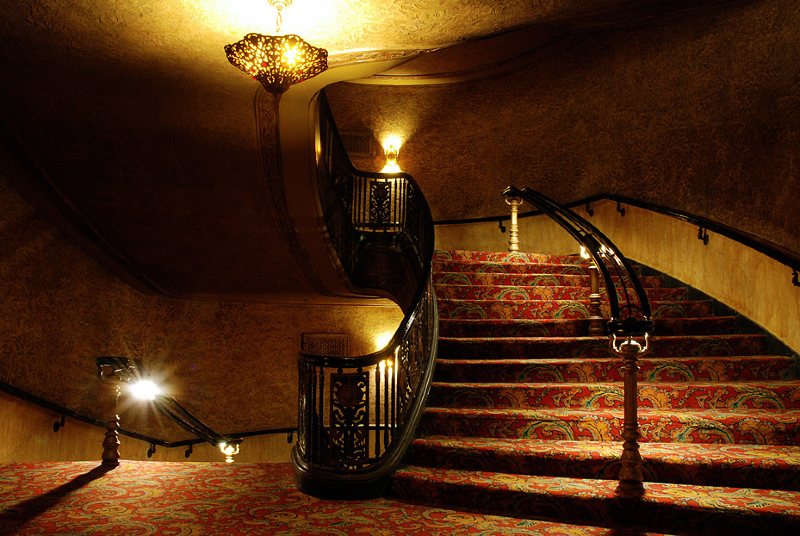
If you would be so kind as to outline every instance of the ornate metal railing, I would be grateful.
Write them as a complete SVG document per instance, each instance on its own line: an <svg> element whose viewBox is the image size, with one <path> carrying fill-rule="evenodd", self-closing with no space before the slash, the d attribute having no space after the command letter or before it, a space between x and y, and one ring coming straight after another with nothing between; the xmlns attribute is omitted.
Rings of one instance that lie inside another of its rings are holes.
<svg viewBox="0 0 800 536"><path fill-rule="evenodd" d="M598 229L579 215L542 194L528 188L519 189L510 185L502 194L507 198L520 198L537 207L574 237L578 243L584 246L602 275L606 288L610 311L608 325L608 330L612 337L643 336L648 338L653 329L650 304L639 279L629 262L611 241Z"/></svg>
<svg viewBox="0 0 800 536"><path fill-rule="evenodd" d="M293 455L297 484L302 491L322 496L350 497L367 496L380 492L400 460L414 435L430 385L438 335L438 318L431 276L434 228L427 202L418 186L409 174L363 172L354 168L342 142L323 94L319 103L319 201L331 242L350 281L360 289L370 289L392 296L404 310L405 316L389 344L378 352L356 357L347 357L301 354L299 365L299 398L298 439Z"/></svg>
<svg viewBox="0 0 800 536"><path fill-rule="evenodd" d="M577 214L540 193L527 188L519 189L510 185L503 193L508 201L524 200L537 207L574 237L586 250L602 275L606 288L606 296L609 302L610 318L607 324L612 351L623 358L624 392L624 427L622 435L624 440L617 494L621 497L628 499L641 497L643 493L642 459L639 453L637 365L638 358L649 350L650 336L654 329L649 302L639 279L629 262L613 243L593 225Z"/></svg>

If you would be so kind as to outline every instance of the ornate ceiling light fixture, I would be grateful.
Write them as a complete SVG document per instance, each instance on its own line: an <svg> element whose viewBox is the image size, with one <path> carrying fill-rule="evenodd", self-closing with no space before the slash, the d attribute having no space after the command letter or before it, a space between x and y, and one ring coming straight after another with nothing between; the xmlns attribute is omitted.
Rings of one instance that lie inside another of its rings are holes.
<svg viewBox="0 0 800 536"><path fill-rule="evenodd" d="M224 46L226 55L230 63L260 82L267 91L275 95L282 94L292 85L316 76L327 69L327 50L314 47L298 36L293 34L268 36L251 32L238 42ZM292 0L268 0L271 6L276 9L276 34L280 34L283 9L291 5Z"/></svg>

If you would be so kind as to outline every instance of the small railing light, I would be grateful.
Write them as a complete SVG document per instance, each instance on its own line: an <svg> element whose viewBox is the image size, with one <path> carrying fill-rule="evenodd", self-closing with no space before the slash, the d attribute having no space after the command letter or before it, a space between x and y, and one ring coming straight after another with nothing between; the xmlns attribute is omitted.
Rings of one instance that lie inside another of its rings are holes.
<svg viewBox="0 0 800 536"><path fill-rule="evenodd" d="M234 456L239 453L240 448L238 443L232 443L222 442L217 445L222 454L225 455L225 459L226 463L234 463Z"/></svg>

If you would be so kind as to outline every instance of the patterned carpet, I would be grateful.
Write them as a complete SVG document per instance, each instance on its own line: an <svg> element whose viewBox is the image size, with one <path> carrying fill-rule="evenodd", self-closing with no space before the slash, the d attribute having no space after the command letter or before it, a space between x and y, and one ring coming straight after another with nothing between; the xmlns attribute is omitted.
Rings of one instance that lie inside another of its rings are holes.
<svg viewBox="0 0 800 536"><path fill-rule="evenodd" d="M614 497L621 445L623 393L620 360L611 354L606 336L588 336L588 275L586 262L577 257L498 252L438 251L433 264L440 315L440 341L435 376L422 425L422 436L413 443L408 466L397 474L392 485L395 496L426 505L613 527L633 525L682 533L715 534L800 533L800 384L796 357L770 354L767 337L734 313L717 314L719 305L658 275L641 275L657 321L652 352L640 361L639 420L646 487L644 500L622 504Z"/></svg>
<svg viewBox="0 0 800 536"><path fill-rule="evenodd" d="M462 534L485 535L540 534L561 535L608 535L615 532L602 528L477 514L409 504L390 499L359 501L339 501L319 500L296 491L290 464L250 464L124 462L117 468L107 471L92 462L12 464L0 467L0 534L183 535L228 535L251 534L278 535L447 535Z"/></svg>

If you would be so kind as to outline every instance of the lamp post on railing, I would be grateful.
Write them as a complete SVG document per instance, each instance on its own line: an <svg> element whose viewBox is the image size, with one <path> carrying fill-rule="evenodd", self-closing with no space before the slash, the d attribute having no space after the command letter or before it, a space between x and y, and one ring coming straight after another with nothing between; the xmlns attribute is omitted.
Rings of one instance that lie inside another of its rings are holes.
<svg viewBox="0 0 800 536"><path fill-rule="evenodd" d="M96 360L97 369L105 390L112 400L112 409L109 413L103 442L102 465L108 467L114 467L119 465L120 454L119 449L120 444L119 435L120 421L118 413L118 403L121 392L121 384L131 378L132 364L127 358L103 357Z"/></svg>
<svg viewBox="0 0 800 536"><path fill-rule="evenodd" d="M519 207L523 202L522 198L515 196L505 196L505 201L511 208L511 216L509 230L508 251L519 251L519 236L518 215Z"/></svg>
<svg viewBox="0 0 800 536"><path fill-rule="evenodd" d="M104 356L96 358L96 364L99 375L104 384L107 385L114 402L113 416L109 419L103 445L104 449L102 459L105 466L119 466L120 454L118 448L120 444L118 432L119 428L118 404L122 383L127 385L126 390L136 398L152 402L156 409L173 420L177 424L194 435L218 448L225 457L227 463L233 463L235 455L239 453L240 438L229 438L218 433L206 425L180 404L174 397L165 393L143 373L142 367L134 358Z"/></svg>

